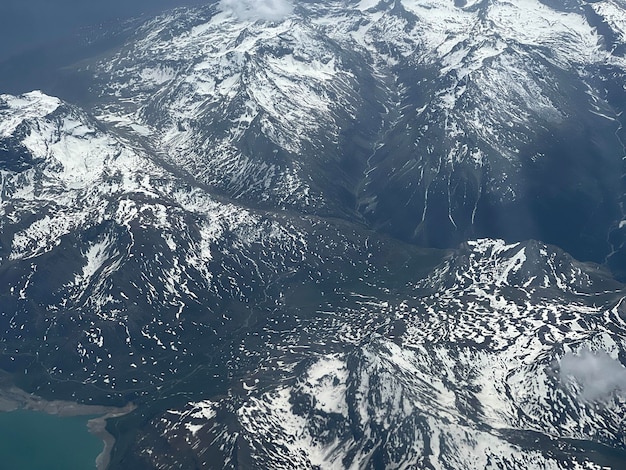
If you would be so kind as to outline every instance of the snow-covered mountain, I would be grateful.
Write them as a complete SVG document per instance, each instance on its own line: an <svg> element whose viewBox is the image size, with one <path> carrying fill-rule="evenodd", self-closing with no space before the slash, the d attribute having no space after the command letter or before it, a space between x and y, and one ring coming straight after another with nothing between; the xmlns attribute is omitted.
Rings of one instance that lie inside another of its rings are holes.
<svg viewBox="0 0 626 470"><path fill-rule="evenodd" d="M620 120L623 109L626 61L621 50L624 7L615 1L556 6L538 1L456 3L452 1L346 1L298 2L286 17L268 22L251 13L244 15L225 1L195 11L179 10L146 23L122 47L89 67L96 81L92 91L100 96L101 117L122 126L142 126L155 146L198 179L246 201L296 208L309 213L363 217L373 226L405 239L436 246L453 246L470 236L537 238L560 244L580 257L602 261L612 250L606 234L622 217L618 199L624 149Z"/></svg>
<svg viewBox="0 0 626 470"><path fill-rule="evenodd" d="M117 441L111 469L178 468L620 468L626 460L626 318L624 285L613 278L626 278L626 234L623 112L626 101L626 5L620 0L551 2L534 0L465 2L448 0L224 1L178 9L145 21L119 25L119 32L93 33L79 62L58 64L68 84L53 87L61 99L39 91L0 96L0 365L21 387L47 397L103 404L136 403L136 411L109 422Z"/></svg>
<svg viewBox="0 0 626 470"><path fill-rule="evenodd" d="M0 143L10 163L0 171L2 185L0 273L5 352L6 360L36 361L54 381L75 380L100 387L109 395L122 396L164 382L163 367L175 375L196 364L193 355L231 347L234 332L266 321L279 322L278 318L256 318L258 313L279 308L285 300L287 286L305 284L319 292L355 281L350 272L375 275L386 270L370 258L401 250L414 251L359 228L317 218L305 218L250 210L211 195L154 159L143 148L133 147L118 135L108 133L100 123L74 107L36 91L18 97L0 96ZM301 300L295 299L289 308L295 308Z"/></svg>
<svg viewBox="0 0 626 470"><path fill-rule="evenodd" d="M201 456L194 463L198 468L207 464L222 468L596 468L619 468L626 458L624 421L626 369L622 364L625 345L626 311L619 285L605 278L596 268L579 264L562 252L536 242L506 245L501 241L481 240L470 243L422 280L398 293L395 301L369 307L393 321L342 352L312 356L278 383L262 384L252 380L244 395L232 394L225 398L191 402L183 408L170 409L152 420L158 447L152 448L150 436L143 439L140 454L155 467L165 461L165 468L175 468L155 452L165 442L176 454Z"/></svg>

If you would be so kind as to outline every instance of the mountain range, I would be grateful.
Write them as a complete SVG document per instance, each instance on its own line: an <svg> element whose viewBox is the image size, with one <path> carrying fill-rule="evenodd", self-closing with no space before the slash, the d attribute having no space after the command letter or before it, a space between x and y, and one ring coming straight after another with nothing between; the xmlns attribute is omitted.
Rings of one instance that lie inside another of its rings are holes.
<svg viewBox="0 0 626 470"><path fill-rule="evenodd" d="M0 366L23 389L47 398L108 405L136 404L135 411L107 422L116 440L109 469L242 468L435 468L621 468L626 460L626 234L623 113L626 102L626 5L622 0L578 1L318 0L223 0L81 32L81 39L62 51L44 48L1 63L0 128Z"/></svg>

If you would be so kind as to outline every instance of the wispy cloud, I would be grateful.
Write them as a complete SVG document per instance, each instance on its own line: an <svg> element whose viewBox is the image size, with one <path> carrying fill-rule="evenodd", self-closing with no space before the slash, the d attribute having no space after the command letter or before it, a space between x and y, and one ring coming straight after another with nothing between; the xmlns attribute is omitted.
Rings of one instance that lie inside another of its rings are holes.
<svg viewBox="0 0 626 470"><path fill-rule="evenodd" d="M293 11L293 3L289 0L221 0L220 5L221 11L232 12L239 20L252 20L279 21L284 19L290 15Z"/></svg>
<svg viewBox="0 0 626 470"><path fill-rule="evenodd" d="M610 396L613 392L620 391L626 392L626 368L619 362L604 352L592 352L587 349L583 349L576 355L570 352L561 359L560 366L561 379L564 383L574 378L580 389L579 397L585 401L599 401Z"/></svg>

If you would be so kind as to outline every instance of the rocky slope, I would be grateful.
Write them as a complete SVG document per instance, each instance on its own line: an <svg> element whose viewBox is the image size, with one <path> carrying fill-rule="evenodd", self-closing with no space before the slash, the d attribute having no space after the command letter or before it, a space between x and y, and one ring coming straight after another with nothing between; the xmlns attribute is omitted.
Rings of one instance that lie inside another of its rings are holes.
<svg viewBox="0 0 626 470"><path fill-rule="evenodd" d="M618 468L626 457L624 449L626 368L620 363L624 359L626 316L622 287L594 267L581 265L559 250L535 242L507 245L500 241L482 240L467 244L425 278L396 293L396 300L369 307L392 321L341 352L314 356L299 364L278 383L250 382L243 393L232 393L226 398L190 402L185 408L172 408L152 421L153 430L138 443L138 453L155 467L175 468L173 455L192 456L195 467L210 465L225 468L541 468ZM164 457L156 453L164 441L174 454Z"/></svg>
<svg viewBox="0 0 626 470"><path fill-rule="evenodd" d="M189 356L229 347L233 331L266 319L256 319L257 312L280 306L286 284L321 284L322 292L334 283L354 282L352 273L383 273L387 268L375 265L370 258L398 250L414 250L387 243L369 232L337 222L252 211L214 196L171 171L140 148L131 147L123 138L107 132L100 123L73 106L37 92L17 97L2 95L0 143L11 163L2 169L2 213L0 265L4 352L6 364L35 362L53 382L77 381L119 397L144 390L199 364Z"/></svg>

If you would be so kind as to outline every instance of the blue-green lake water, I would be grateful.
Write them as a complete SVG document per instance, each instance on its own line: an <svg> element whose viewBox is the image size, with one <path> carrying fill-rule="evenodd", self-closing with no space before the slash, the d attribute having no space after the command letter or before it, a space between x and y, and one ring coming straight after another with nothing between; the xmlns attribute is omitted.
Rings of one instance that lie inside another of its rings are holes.
<svg viewBox="0 0 626 470"><path fill-rule="evenodd" d="M51 415L41 412L19 410L11 412L0 412L0 468L15 470L94 470L96 457L103 449L103 441L88 432L87 422L91 417L80 416L72 417L62 417Z"/></svg>

